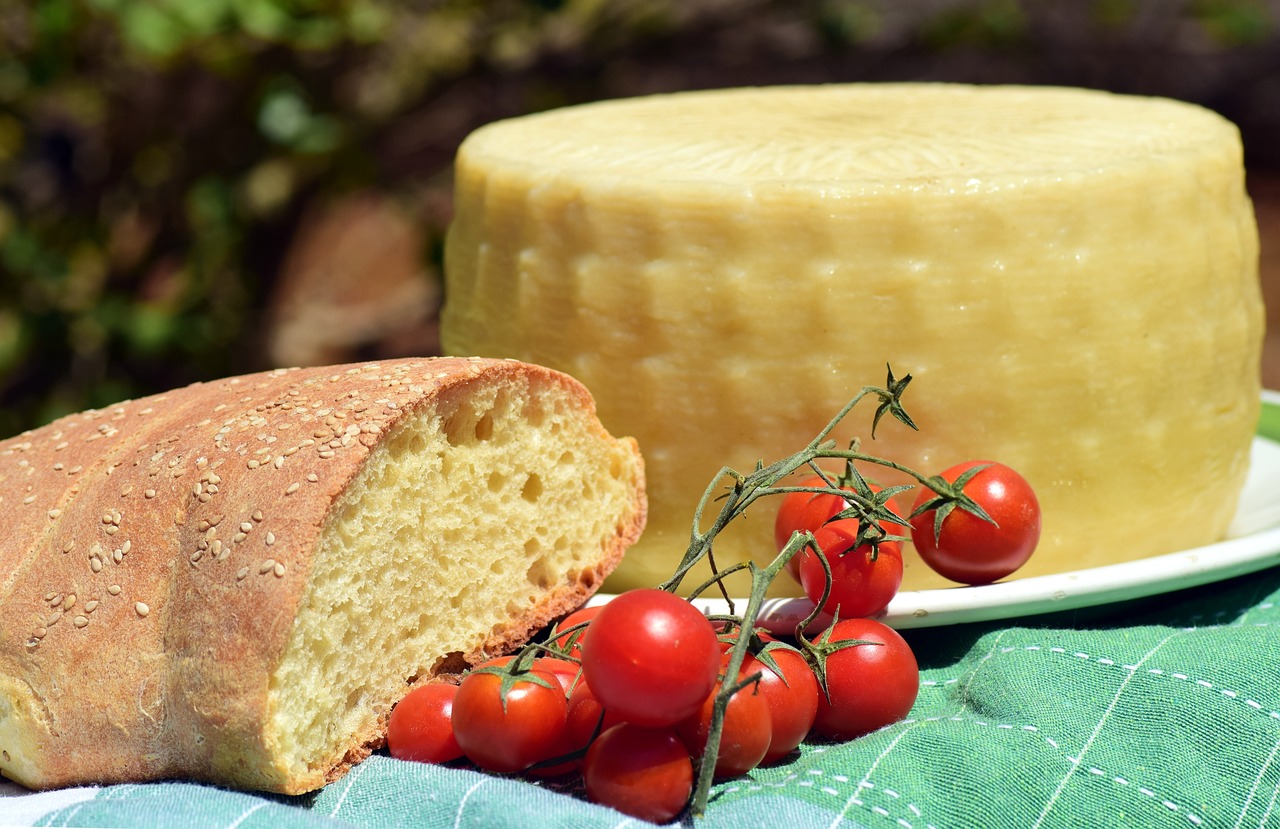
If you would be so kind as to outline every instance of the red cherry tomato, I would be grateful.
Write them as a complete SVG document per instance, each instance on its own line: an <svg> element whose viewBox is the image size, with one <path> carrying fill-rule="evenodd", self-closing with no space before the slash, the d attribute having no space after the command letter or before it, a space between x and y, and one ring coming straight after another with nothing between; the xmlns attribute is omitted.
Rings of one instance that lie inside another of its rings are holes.
<svg viewBox="0 0 1280 829"><path fill-rule="evenodd" d="M387 735L388 747L392 756L400 759L432 763L445 763L459 758L464 754L456 741L452 724L452 709L458 686L446 683L432 683L415 688L391 711Z"/></svg>
<svg viewBox="0 0 1280 829"><path fill-rule="evenodd" d="M672 728L651 729L625 723L610 728L595 741L586 754L583 767L584 786L589 800L615 809L633 817L655 823L667 823L683 811L692 792L693 774L692 762L685 746Z"/></svg>
<svg viewBox="0 0 1280 829"><path fill-rule="evenodd" d="M900 544L892 541L881 543L874 559L870 543L855 547L859 522L853 519L843 519L825 525L814 532L815 541L822 549L831 571L831 585L823 611L832 614L839 613L840 618L872 616L885 609L897 593L903 578L903 565ZM815 603L821 602L827 576L821 561L811 549L807 548L791 560L800 562L800 582L808 598Z"/></svg>
<svg viewBox="0 0 1280 829"><path fill-rule="evenodd" d="M780 552L795 532L808 531L816 534L831 518L850 506L845 499L829 494L797 492L787 494L782 500L775 521L775 546ZM797 582L801 580L802 555L795 555L787 562L786 569ZM821 476L813 475L802 480L797 486L814 487L824 487L829 486ZM905 526L895 524L881 525L888 534L899 535L904 534ZM888 501L888 508L898 516L904 516L896 501ZM886 542L880 546L882 550L891 545L900 550L900 542ZM857 535L857 519L843 519L852 522L851 534ZM871 490L876 493L883 488L870 483Z"/></svg>
<svg viewBox="0 0 1280 829"><path fill-rule="evenodd" d="M577 663L555 657L535 657L530 666L530 670L543 671L553 675L562 687L567 697L580 677L580 667ZM491 658L479 664L476 668L493 667L504 667L510 664L516 657L515 655L506 655Z"/></svg>
<svg viewBox="0 0 1280 829"><path fill-rule="evenodd" d="M753 683L735 692L726 705L720 741L716 757L714 775L718 778L734 777L747 773L760 764L769 748L771 735L771 724L769 702ZM715 689L706 699L698 711L678 724L677 730L691 755L702 756L707 744L716 696L721 692L721 684L717 683Z"/></svg>
<svg viewBox="0 0 1280 829"><path fill-rule="evenodd" d="M784 496L778 508L774 529L776 550L781 551L796 532L812 532L848 506L846 501L833 495L803 492L794 492ZM805 478L796 485L808 487L826 487L830 485L821 477L815 474ZM792 557L786 564L787 571L794 579L799 580L800 555Z"/></svg>
<svg viewBox="0 0 1280 829"><path fill-rule="evenodd" d="M570 743L575 750L586 748L600 733L624 721L617 715L606 711L600 704L594 693L585 681L581 681L574 687L568 702L568 718L567 729Z"/></svg>
<svg viewBox="0 0 1280 829"><path fill-rule="evenodd" d="M456 739L466 756L478 766L491 772L506 773L524 770L535 763L554 757L562 749L567 717L567 701L563 688L552 674L535 670L532 675L545 681L548 687L526 679L517 681L506 694L505 704L500 695L501 677L490 672L472 672L460 683L453 707L453 720Z"/></svg>
<svg viewBox="0 0 1280 829"><path fill-rule="evenodd" d="M755 656L749 654L743 662L741 674L746 677L760 672L759 691L769 706L771 729L770 743L761 763L766 764L775 763L788 755L805 739L812 727L818 707L819 689L815 675L802 655L791 647L771 647L766 654L772 658L781 673L776 672Z"/></svg>
<svg viewBox="0 0 1280 829"><path fill-rule="evenodd" d="M969 585L988 584L1009 575L1025 564L1035 550L1041 531L1041 515L1038 501L1030 485L1018 472L1002 464L971 460L945 470L941 477L952 483L970 468L990 463L963 486L963 492L985 510L995 523L989 522L959 507L954 508L944 517L940 535L935 535L935 510L928 510L911 518L911 536L918 552L927 565L948 579ZM934 497L934 493L923 487L915 500L916 509Z"/></svg>
<svg viewBox="0 0 1280 829"><path fill-rule="evenodd" d="M607 712L603 709L585 681L578 681L573 687L568 700L567 720L563 738L551 756L555 758L568 756L584 751L597 736L609 728L622 722L620 718ZM547 764L535 764L525 771L527 775L543 778L561 777L582 770L583 757L579 756L559 763Z"/></svg>
<svg viewBox="0 0 1280 829"><path fill-rule="evenodd" d="M579 665L566 659L551 657L538 657L533 660L531 670L552 674L557 679L567 699L577 685L585 686L585 682L581 681L581 673ZM540 761L527 769L525 773L533 777L546 778L556 778L578 771L581 765L580 758L552 764L544 764ZM567 756L586 747L586 742L575 743L570 732L567 718L566 727L558 744L548 755L548 759Z"/></svg>
<svg viewBox="0 0 1280 829"><path fill-rule="evenodd" d="M714 628L706 617L686 601L670 593L655 589L636 589L621 594L607 604L591 623L590 635L583 644L582 668L584 677L603 706L632 724L650 727L673 725L697 711L717 680L721 652Z"/></svg>
<svg viewBox="0 0 1280 829"><path fill-rule="evenodd" d="M561 650L567 649L567 654L575 658L581 658L581 647L588 628L566 633L559 633L583 623L590 623L601 610L604 605L594 605L580 608L572 612L555 625L554 632L550 644Z"/></svg>
<svg viewBox="0 0 1280 829"><path fill-rule="evenodd" d="M553 675L561 685L567 697L576 684L580 682L581 667L577 664L568 660L551 657L537 657L532 664L532 669L536 671L544 671Z"/></svg>
<svg viewBox="0 0 1280 829"><path fill-rule="evenodd" d="M827 695L820 694L813 729L814 734L833 739L849 740L903 719L914 704L919 688L918 664L908 644L895 630L873 619L848 619L837 622L831 629L830 642L864 640L874 643L846 647L829 655L826 660Z"/></svg>

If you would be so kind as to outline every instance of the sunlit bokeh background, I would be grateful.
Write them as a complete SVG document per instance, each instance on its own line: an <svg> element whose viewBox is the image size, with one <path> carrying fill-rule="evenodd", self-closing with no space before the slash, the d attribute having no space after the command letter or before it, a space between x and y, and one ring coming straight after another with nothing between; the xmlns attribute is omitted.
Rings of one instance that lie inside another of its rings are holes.
<svg viewBox="0 0 1280 829"><path fill-rule="evenodd" d="M450 166L456 146L469 131L489 120L596 99L734 85L899 80L1064 84L1180 98L1213 108L1240 124L1263 238L1263 268L1271 326L1264 375L1268 387L1280 387L1280 6L1277 0L573 0L403 3L381 0L0 0L0 435L9 435L62 414L205 379L264 368L436 353L442 235L450 217Z"/></svg>

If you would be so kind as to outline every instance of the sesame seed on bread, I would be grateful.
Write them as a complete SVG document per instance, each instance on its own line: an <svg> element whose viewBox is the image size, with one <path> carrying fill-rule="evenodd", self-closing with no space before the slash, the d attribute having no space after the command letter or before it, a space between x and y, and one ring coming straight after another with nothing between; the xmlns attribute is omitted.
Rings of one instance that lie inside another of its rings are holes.
<svg viewBox="0 0 1280 829"><path fill-rule="evenodd" d="M7 525L0 547L0 774L32 788L173 778L197 779L238 788L297 794L321 787L383 744L390 708L416 684L436 680L522 643L537 629L581 604L597 589L644 527L644 465L632 438L613 438L601 427L587 389L564 374L516 361L437 358L275 371L207 383L72 416L0 443L0 503Z"/></svg>

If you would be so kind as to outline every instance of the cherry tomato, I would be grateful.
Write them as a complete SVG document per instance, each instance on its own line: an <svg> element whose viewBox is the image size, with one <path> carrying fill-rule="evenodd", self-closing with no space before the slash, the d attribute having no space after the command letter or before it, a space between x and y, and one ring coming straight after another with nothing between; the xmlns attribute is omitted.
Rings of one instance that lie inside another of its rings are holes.
<svg viewBox="0 0 1280 829"><path fill-rule="evenodd" d="M580 771L581 765L580 758L567 759L560 762L547 762L557 758L567 757L586 746L573 746L567 726L545 757L522 771L523 774L534 778L551 779L563 777Z"/></svg>
<svg viewBox="0 0 1280 829"><path fill-rule="evenodd" d="M584 677L603 706L632 724L650 727L674 725L698 710L717 680L721 651L715 630L707 618L686 601L670 593L655 589L639 589L626 592L609 601L591 623L591 631L583 645L582 667Z"/></svg>
<svg viewBox="0 0 1280 829"><path fill-rule="evenodd" d="M580 665L571 661L554 657L537 657L531 662L530 669L538 671L543 671L553 675L559 683L567 696L572 690L580 675ZM489 659L476 666L477 668L492 667L504 667L510 664L516 657L515 655L506 655Z"/></svg>
<svg viewBox="0 0 1280 829"><path fill-rule="evenodd" d="M572 612L555 625L554 631L550 644L562 650L567 649L567 654L575 658L581 658L581 648L582 642L588 628L570 633L559 633L583 623L590 623L601 610L604 605L593 605L581 608Z"/></svg>
<svg viewBox="0 0 1280 829"><path fill-rule="evenodd" d="M409 693L391 712L387 735L388 747L392 756L399 759L433 763L445 763L459 758L464 754L456 741L452 724L452 709L458 686L439 682L419 686Z"/></svg>
<svg viewBox="0 0 1280 829"><path fill-rule="evenodd" d="M777 512L774 531L776 550L781 551L796 532L814 531L832 517L849 506L846 501L833 495L801 492L784 495ZM796 485L808 487L825 487L830 485L821 477L815 474L805 478ZM794 579L799 580L800 555L795 555L786 563L786 570Z"/></svg>
<svg viewBox="0 0 1280 829"><path fill-rule="evenodd" d="M493 673L480 671L468 674L459 686L453 707L454 730L458 744L469 759L483 769L500 773L521 771L538 762L554 757L561 748L567 720L567 699L562 687L554 676L548 672L533 671L532 675L545 681L548 687L526 679L516 681L507 694L505 704L500 694L501 677Z"/></svg>
<svg viewBox="0 0 1280 829"><path fill-rule="evenodd" d="M769 702L753 683L735 692L726 705L720 741L716 757L714 775L718 778L735 777L749 772L761 763L770 745L771 727ZM716 696L721 692L721 684L717 683L715 689L706 699L698 711L677 725L677 731L692 756L701 756L706 748Z"/></svg>
<svg viewBox="0 0 1280 829"><path fill-rule="evenodd" d="M575 686L569 698L567 731L572 749L585 749L596 736L614 725L620 724L623 720L617 715L607 711L602 707L588 684L584 680Z"/></svg>
<svg viewBox="0 0 1280 829"><path fill-rule="evenodd" d="M897 593L903 578L903 562L899 542L882 542L874 559L871 544L854 547L859 523L854 519L843 519L824 525L814 532L815 541L823 551L831 571L831 587L823 611L845 618L875 615L885 609ZM791 560L800 562L800 582L807 596L815 603L821 601L827 577L819 556L807 548Z"/></svg>
<svg viewBox="0 0 1280 829"><path fill-rule="evenodd" d="M780 552L795 532L807 530L816 534L831 518L850 506L845 499L829 494L797 492L788 494L783 498L775 520L775 546ZM796 581L801 581L802 553L791 558L786 565L786 569ZM824 487L829 486L820 475L811 475L797 485L808 487ZM905 526L892 524L882 527L887 533L897 535L904 534ZM895 501L888 501L888 508L899 516L904 515ZM850 535L857 537L857 519L841 519L851 523ZM886 542L880 546L881 551L890 546L900 550L900 542ZM871 490L876 493L883 488L870 483ZM826 553L826 547L819 542Z"/></svg>
<svg viewBox="0 0 1280 829"><path fill-rule="evenodd" d="M995 523L989 522L959 507L953 509L944 517L940 535L935 535L935 510L928 510L911 518L911 536L918 552L927 565L945 577L964 584L988 584L1009 575L1025 564L1035 550L1041 531L1041 515L1038 501L1030 485L1018 472L1003 464L980 461L971 461L951 467L942 473L944 480L954 483L966 470L989 463L963 486L963 492L985 510ZM915 502L916 509L934 497L934 493L923 487Z"/></svg>
<svg viewBox="0 0 1280 829"><path fill-rule="evenodd" d="M829 655L826 660L827 695L819 694L818 707L813 727L813 733L832 739L849 740L903 719L914 704L919 686L918 664L908 644L895 630L874 619L842 619L831 628L830 642L864 640L874 643L845 647Z"/></svg>
<svg viewBox="0 0 1280 829"><path fill-rule="evenodd" d="M551 757L563 757L584 751L599 734L611 727L622 722L620 718L605 711L601 706L586 682L580 680L573 685L568 701L566 726L563 738ZM583 760L581 756L574 759L548 765L535 764L524 772L531 776L545 778L559 777L581 770Z"/></svg>
<svg viewBox="0 0 1280 829"><path fill-rule="evenodd" d="M560 684L567 696L580 680L581 669L579 664L567 660L551 657L539 657L534 659L532 669L536 671L544 671L553 675Z"/></svg>
<svg viewBox="0 0 1280 829"><path fill-rule="evenodd" d="M591 746L584 759L583 776L587 797L593 802L610 807L636 818L656 823L667 823L683 811L692 792L693 774L692 762L685 746L672 727L651 729L627 723L609 728Z"/></svg>
<svg viewBox="0 0 1280 829"><path fill-rule="evenodd" d="M815 675L802 655L791 647L770 647L767 652L777 666L780 673L776 672L757 657L749 654L743 661L741 674L746 677L760 672L759 691L769 706L771 729L769 746L761 763L767 764L775 763L788 755L805 739L812 727L818 708L819 688Z"/></svg>

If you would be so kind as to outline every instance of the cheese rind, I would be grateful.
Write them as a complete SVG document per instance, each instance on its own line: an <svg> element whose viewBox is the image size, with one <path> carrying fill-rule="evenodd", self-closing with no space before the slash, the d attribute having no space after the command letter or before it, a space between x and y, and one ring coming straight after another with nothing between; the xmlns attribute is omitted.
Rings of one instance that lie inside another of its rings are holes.
<svg viewBox="0 0 1280 829"><path fill-rule="evenodd" d="M666 579L686 546L694 507L713 474L725 464L744 471L800 449L862 385L882 383L885 363L916 378L904 401L921 432L887 423L868 441L870 406L835 435L931 475L965 458L995 458L1018 468L1037 489L1045 515L1041 547L1019 576L1059 572L1195 547L1223 536L1243 484L1258 405L1262 307L1257 271L1257 231L1244 185L1240 142L1234 125L1203 109L1171 101L1074 90L940 85L848 85L686 93L570 108L489 125L469 137L458 154L454 224L448 238L442 340L449 353L509 356L565 370L591 388L607 427L637 436L647 459L650 505L648 529L607 585L616 590ZM772 505L760 504L717 543L717 562L772 558ZM945 585L909 552L904 589Z"/></svg>

